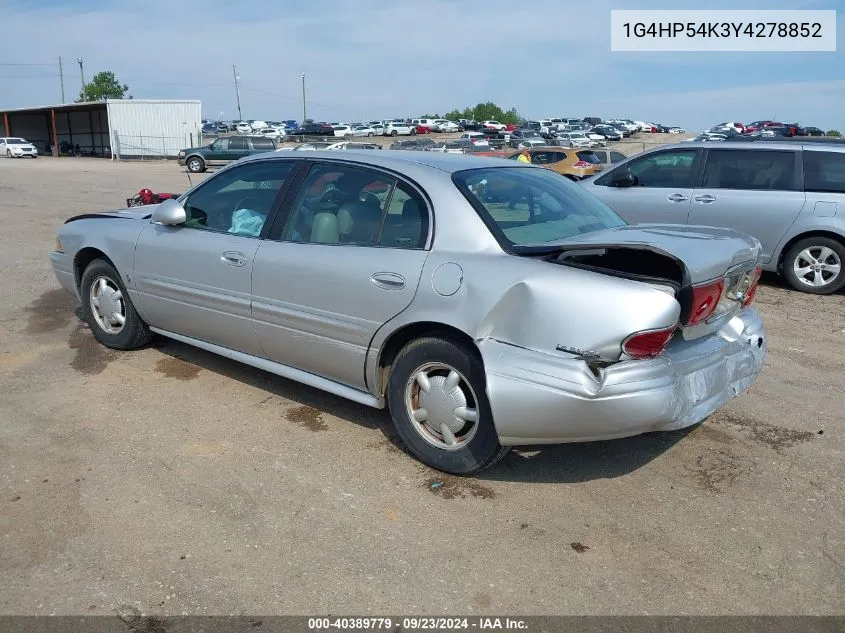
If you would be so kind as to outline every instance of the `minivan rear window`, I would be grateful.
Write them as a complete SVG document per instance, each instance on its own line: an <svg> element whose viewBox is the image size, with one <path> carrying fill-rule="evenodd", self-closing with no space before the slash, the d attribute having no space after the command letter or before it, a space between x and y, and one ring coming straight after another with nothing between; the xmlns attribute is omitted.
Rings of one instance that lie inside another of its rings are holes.
<svg viewBox="0 0 845 633"><path fill-rule="evenodd" d="M803 154L804 174L804 191L832 193L845 193L845 153L821 151L805 150Z"/></svg>

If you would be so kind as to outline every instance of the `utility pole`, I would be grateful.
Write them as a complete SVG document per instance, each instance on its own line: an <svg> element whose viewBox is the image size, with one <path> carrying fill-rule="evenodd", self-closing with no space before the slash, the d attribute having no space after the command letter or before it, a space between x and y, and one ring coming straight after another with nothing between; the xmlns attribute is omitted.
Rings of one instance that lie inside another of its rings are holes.
<svg viewBox="0 0 845 633"><path fill-rule="evenodd" d="M77 60L80 70L80 74L82 89L81 88L82 93L81 95L84 101L87 99L87 95L85 93L85 81L83 63L83 59L79 56Z"/></svg>
<svg viewBox="0 0 845 633"><path fill-rule="evenodd" d="M233 65L233 73L235 85L237 101L237 105L239 116L239 122L243 120L242 116L239 91L239 86L238 82L239 80L239 76L235 65Z"/></svg>
<svg viewBox="0 0 845 633"><path fill-rule="evenodd" d="M65 98L64 84L63 77L63 68L61 55L58 59L59 63L59 74L60 78L61 94L62 104L66 103Z"/></svg>
<svg viewBox="0 0 845 633"><path fill-rule="evenodd" d="M301 74L302 88L302 96L303 118L303 125L307 118L306 107L306 91L305 82L306 76L304 72Z"/></svg>

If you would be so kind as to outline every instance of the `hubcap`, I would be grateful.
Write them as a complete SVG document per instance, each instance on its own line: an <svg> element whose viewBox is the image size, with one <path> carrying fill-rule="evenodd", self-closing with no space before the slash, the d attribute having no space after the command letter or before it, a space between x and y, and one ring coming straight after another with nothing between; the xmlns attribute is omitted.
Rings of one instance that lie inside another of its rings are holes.
<svg viewBox="0 0 845 633"><path fill-rule="evenodd" d="M114 281L107 277L102 276L95 279L91 285L90 298L90 305L93 316L99 327L108 334L117 334L123 329L126 319L125 305L123 300L122 293Z"/></svg>
<svg viewBox="0 0 845 633"><path fill-rule="evenodd" d="M473 439L478 427L477 400L473 389L462 374L448 365L440 363L427 363L413 372L406 386L406 409L414 428L425 441L441 450L457 450L467 445Z"/></svg>
<svg viewBox="0 0 845 633"><path fill-rule="evenodd" d="M837 280L841 272L841 262L837 253L828 247L820 246L812 246L803 250L798 254L793 263L793 271L800 282L810 287L822 287L830 284Z"/></svg>

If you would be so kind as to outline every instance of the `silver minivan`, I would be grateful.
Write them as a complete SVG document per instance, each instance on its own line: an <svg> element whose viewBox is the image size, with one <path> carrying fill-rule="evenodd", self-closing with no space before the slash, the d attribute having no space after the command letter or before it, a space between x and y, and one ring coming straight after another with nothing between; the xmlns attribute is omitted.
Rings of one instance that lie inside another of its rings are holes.
<svg viewBox="0 0 845 633"><path fill-rule="evenodd" d="M845 143L824 143L793 141L737 141L714 144L686 142L662 147L635 156L614 166L599 176L580 182L631 224L652 223L672 223L733 228L756 237L762 244L764 270L779 272L796 290L816 294L830 294L845 285L845 272L841 269L845 258Z"/></svg>

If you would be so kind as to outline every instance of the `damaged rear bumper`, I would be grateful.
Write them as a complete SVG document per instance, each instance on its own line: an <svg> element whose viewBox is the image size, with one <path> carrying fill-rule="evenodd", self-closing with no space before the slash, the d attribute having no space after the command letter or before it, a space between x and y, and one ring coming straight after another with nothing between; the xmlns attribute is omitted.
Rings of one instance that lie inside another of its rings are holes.
<svg viewBox="0 0 845 633"><path fill-rule="evenodd" d="M478 342L487 373L487 390L499 439L503 445L536 444L587 441L625 437L652 431L681 429L699 423L730 399L746 391L760 373L767 351L767 338L762 321L755 310L747 309L729 321L714 335L692 341L676 340L658 359L623 361L601 370L595 375L585 362L530 350L490 339Z"/></svg>

